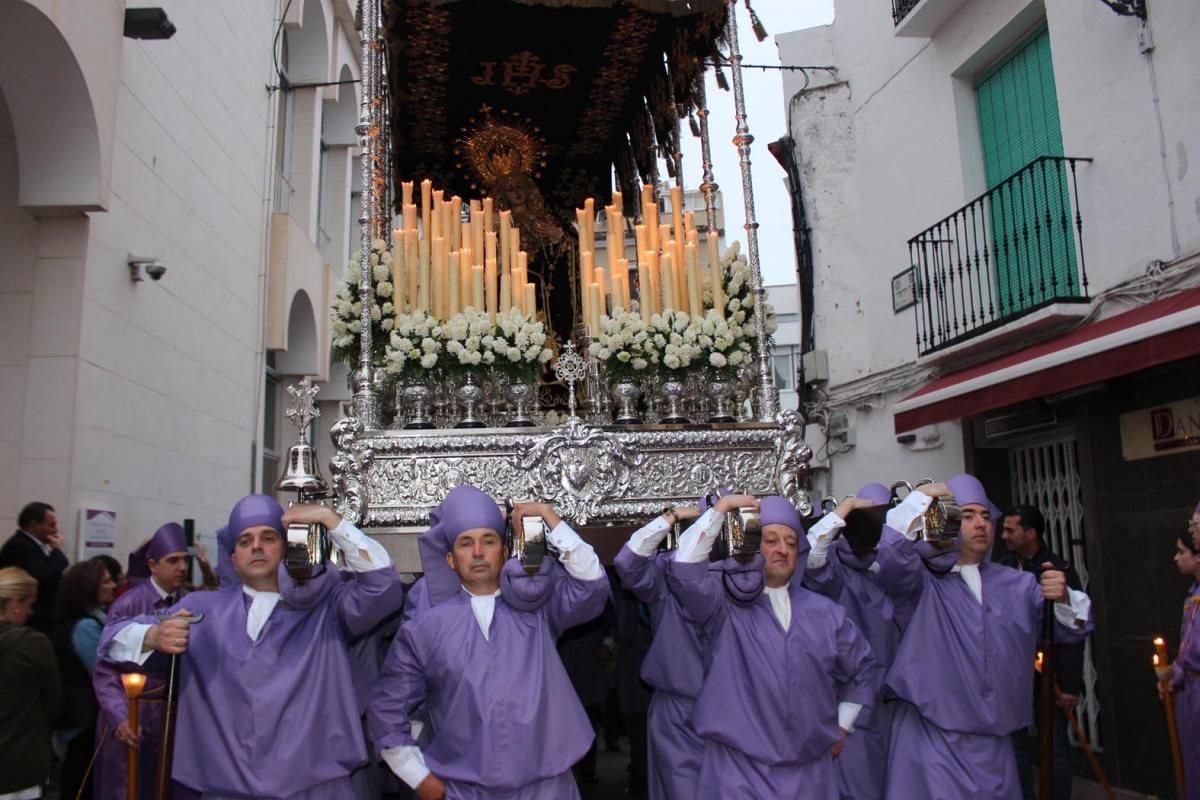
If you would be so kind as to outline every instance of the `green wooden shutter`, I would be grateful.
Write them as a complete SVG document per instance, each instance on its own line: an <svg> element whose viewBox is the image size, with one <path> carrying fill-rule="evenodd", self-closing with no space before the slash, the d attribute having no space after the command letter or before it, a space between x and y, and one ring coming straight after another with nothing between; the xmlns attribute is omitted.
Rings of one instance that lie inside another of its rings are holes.
<svg viewBox="0 0 1200 800"><path fill-rule="evenodd" d="M1031 170L1021 170L1041 156L1064 156L1048 31L1043 28L980 77L976 85L977 109L987 189L992 190L990 214L994 247L995 290L1001 318L1061 298L1078 296L1073 235L1060 222L1070 209L1065 166L1060 162L1045 162Z"/></svg>

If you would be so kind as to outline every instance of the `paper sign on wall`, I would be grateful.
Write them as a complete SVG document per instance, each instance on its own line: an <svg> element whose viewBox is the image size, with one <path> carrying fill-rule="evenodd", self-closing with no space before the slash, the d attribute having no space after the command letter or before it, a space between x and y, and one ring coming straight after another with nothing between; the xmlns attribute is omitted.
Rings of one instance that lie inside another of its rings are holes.
<svg viewBox="0 0 1200 800"><path fill-rule="evenodd" d="M99 555L115 556L115 540L116 518L115 512L99 509L81 509L80 514L80 533L79 560L86 560Z"/></svg>

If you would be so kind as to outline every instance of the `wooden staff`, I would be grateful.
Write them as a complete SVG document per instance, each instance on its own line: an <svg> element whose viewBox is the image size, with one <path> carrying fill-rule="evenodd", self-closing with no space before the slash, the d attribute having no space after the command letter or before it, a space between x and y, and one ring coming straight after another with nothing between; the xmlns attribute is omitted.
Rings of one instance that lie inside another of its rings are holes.
<svg viewBox="0 0 1200 800"><path fill-rule="evenodd" d="M1161 670L1160 686L1168 730L1168 735L1171 747L1177 788L1177 796L1181 798L1185 797L1185 779L1172 691L1170 684L1171 671L1166 656L1165 640L1161 637L1156 637L1153 641L1155 649L1153 660L1157 678ZM1160 670L1163 665L1167 665L1165 669Z"/></svg>
<svg viewBox="0 0 1200 800"><path fill-rule="evenodd" d="M129 703L129 715L128 719L132 733L136 738L139 732L138 711L138 702L145 684L146 675L138 673L127 673L122 675L122 681ZM127 762L127 800L138 800L138 747L128 747Z"/></svg>
<svg viewBox="0 0 1200 800"><path fill-rule="evenodd" d="M1043 603L1042 638L1040 645L1042 657L1041 679L1039 685L1040 692L1039 727L1040 758L1039 769L1039 798L1051 798L1053 794L1054 722L1056 659L1055 654L1055 629L1054 602L1048 601ZM1040 578L1043 569L1037 573Z"/></svg>
<svg viewBox="0 0 1200 800"><path fill-rule="evenodd" d="M1108 800L1115 800L1115 796L1107 778L1106 774L1095 755L1093 750L1072 708L1063 707L1063 711L1067 718L1076 738L1083 749L1088 762L1094 774L1100 782ZM1061 700L1062 693L1056 682L1054 688L1056 700Z"/></svg>
<svg viewBox="0 0 1200 800"><path fill-rule="evenodd" d="M165 702L162 734L158 757L155 791L155 800L169 800L171 793L171 769L173 761L173 749L178 700L179 671L178 666L179 654L171 654ZM190 614L184 615L177 614L165 619L182 619L192 625L204 620L204 613Z"/></svg>

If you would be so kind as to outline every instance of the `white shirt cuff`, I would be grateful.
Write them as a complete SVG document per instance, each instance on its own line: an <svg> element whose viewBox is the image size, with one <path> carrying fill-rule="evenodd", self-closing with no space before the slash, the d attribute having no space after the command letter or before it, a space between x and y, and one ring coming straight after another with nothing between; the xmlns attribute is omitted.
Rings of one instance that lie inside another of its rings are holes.
<svg viewBox="0 0 1200 800"><path fill-rule="evenodd" d="M391 564L391 559L385 548L378 542L368 537L351 522L344 517L336 527L330 531L331 538L345 557L346 565L356 573L381 569Z"/></svg>
<svg viewBox="0 0 1200 800"><path fill-rule="evenodd" d="M810 551L807 562L807 567L815 569L823 567L827 560L828 549L835 537L837 530L845 526L845 520L831 512L825 515L808 531L807 538L810 545Z"/></svg>
<svg viewBox="0 0 1200 800"><path fill-rule="evenodd" d="M108 659L117 662L135 663L141 665L148 660L153 650L143 651L145 636L152 625L141 623L131 623L124 628L111 639L108 651Z"/></svg>
<svg viewBox="0 0 1200 800"><path fill-rule="evenodd" d="M604 571L592 546L585 541L564 521L561 521L548 533L548 539L561 553L560 562L571 576L581 580L593 580L604 576Z"/></svg>
<svg viewBox="0 0 1200 800"><path fill-rule="evenodd" d="M848 732L852 732L854 723L863 707L862 704L850 702L840 702L837 709L839 726Z"/></svg>
<svg viewBox="0 0 1200 800"><path fill-rule="evenodd" d="M1055 602L1055 617L1061 624L1070 629L1082 628L1090 620L1090 597L1085 593L1074 589L1068 588L1069 599L1067 603Z"/></svg>
<svg viewBox="0 0 1200 800"><path fill-rule="evenodd" d="M648 558L654 555L658 547L669 531L671 526L664 517L660 515L633 533L628 544L631 551L640 556Z"/></svg>
<svg viewBox="0 0 1200 800"><path fill-rule="evenodd" d="M908 494L902 502L887 512L886 524L890 527L906 536L910 540L915 540L924 527L924 514L931 503L933 498L917 489Z"/></svg>
<svg viewBox="0 0 1200 800"><path fill-rule="evenodd" d="M681 563L695 563L707 560L716 540L718 534L724 522L725 514L718 511L714 508L710 508L693 523L681 536L675 554L675 560Z"/></svg>
<svg viewBox="0 0 1200 800"><path fill-rule="evenodd" d="M403 745L382 750L381 755L392 771L411 788L415 790L431 773L425 762L423 755L418 747L414 745Z"/></svg>

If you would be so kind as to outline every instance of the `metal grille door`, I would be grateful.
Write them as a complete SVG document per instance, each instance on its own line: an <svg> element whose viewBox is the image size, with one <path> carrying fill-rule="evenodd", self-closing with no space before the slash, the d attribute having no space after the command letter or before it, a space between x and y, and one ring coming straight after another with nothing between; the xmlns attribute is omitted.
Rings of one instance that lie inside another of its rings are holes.
<svg viewBox="0 0 1200 800"><path fill-rule="evenodd" d="M1045 544L1070 562L1078 574L1085 590L1090 586L1084 547L1084 517L1075 438L1010 449L1009 462L1013 496L1018 503L1036 506L1044 514L1047 530L1042 532ZM1092 642L1089 636L1085 645L1083 681L1085 694L1078 710L1079 720L1094 748L1100 749L1099 726L1099 703L1095 689L1097 677L1093 659Z"/></svg>

